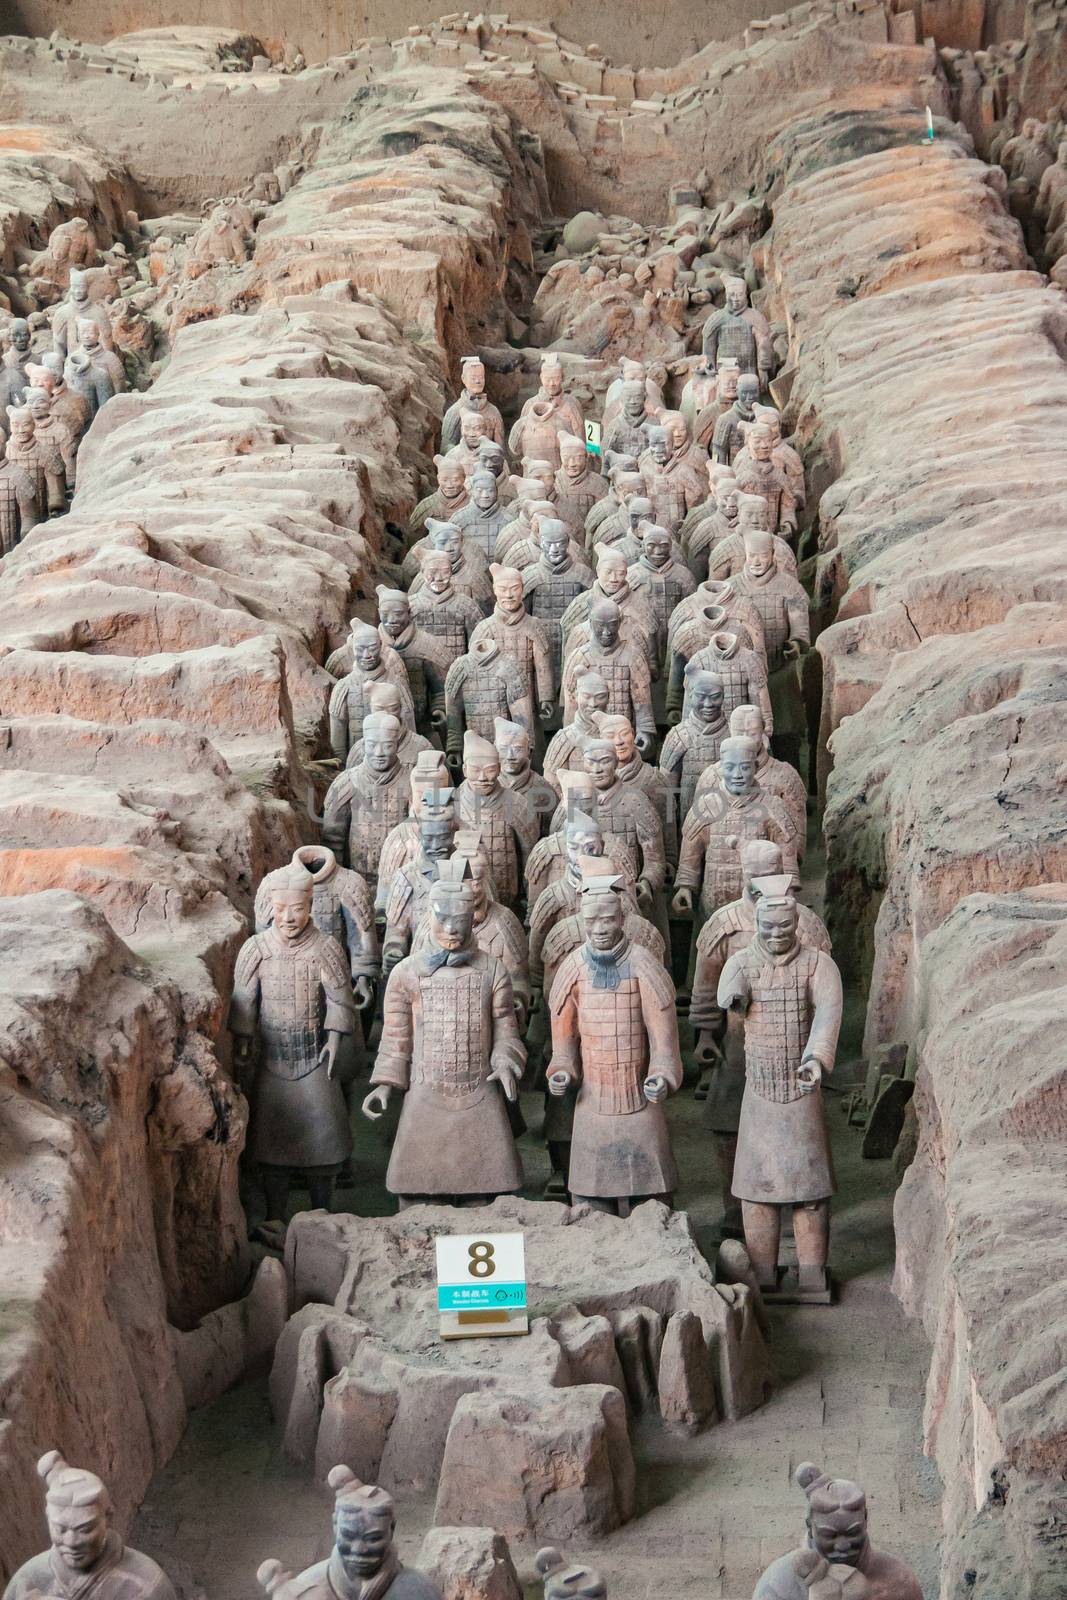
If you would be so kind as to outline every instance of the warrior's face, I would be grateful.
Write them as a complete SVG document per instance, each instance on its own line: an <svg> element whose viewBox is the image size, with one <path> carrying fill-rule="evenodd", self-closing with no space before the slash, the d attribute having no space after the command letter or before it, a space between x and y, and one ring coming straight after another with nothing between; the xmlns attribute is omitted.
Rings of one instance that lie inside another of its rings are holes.
<svg viewBox="0 0 1067 1600"><path fill-rule="evenodd" d="M867 1545L867 1517L865 1507L842 1507L836 1509L813 1512L810 1519L812 1539L816 1549L827 1560L854 1567L862 1557ZM762 933L763 929L762 916L770 913L766 908L762 915L758 913ZM763 932L764 942L771 948L770 942ZM795 932L795 907L793 913L793 929Z"/></svg>
<svg viewBox="0 0 1067 1600"><path fill-rule="evenodd" d="M721 400L730 403L738 397L739 371L734 367L727 367L719 372L717 380L718 395Z"/></svg>
<svg viewBox="0 0 1067 1600"><path fill-rule="evenodd" d="M84 1572L91 1570L103 1553L109 1525L109 1516L106 1508L96 1503L79 1506L47 1505L47 1518L51 1545L64 1564L75 1571Z"/></svg>
<svg viewBox="0 0 1067 1600"><path fill-rule="evenodd" d="M500 759L492 759L487 756L472 759L464 764L463 770L465 779L473 793L486 797L491 796L498 787L500 772Z"/></svg>
<svg viewBox="0 0 1067 1600"><path fill-rule="evenodd" d="M447 860L451 852L455 830L455 817L449 811L439 814L422 816L419 826L420 841L423 852L428 859L435 861Z"/></svg>
<svg viewBox="0 0 1067 1600"><path fill-rule="evenodd" d="M9 333L12 346L19 354L25 354L30 348L31 337L28 323L22 319L17 319L10 324Z"/></svg>
<svg viewBox="0 0 1067 1600"><path fill-rule="evenodd" d="M604 953L614 949L622 937L624 916L621 899L617 894L587 894L582 901L582 924L588 941L594 950Z"/></svg>
<svg viewBox="0 0 1067 1600"><path fill-rule="evenodd" d="M655 530L650 530L644 535L643 544L643 549L647 562L652 566L658 569L665 567L669 562L671 550L670 536L663 531Z"/></svg>
<svg viewBox="0 0 1067 1600"><path fill-rule="evenodd" d="M665 429L660 429L652 436L650 449L653 459L658 465L663 466L670 461L672 454L670 437Z"/></svg>
<svg viewBox="0 0 1067 1600"><path fill-rule="evenodd" d="M363 673L376 671L381 661L381 642L376 633L373 638L361 635L358 641L353 644L353 657L356 667Z"/></svg>
<svg viewBox="0 0 1067 1600"><path fill-rule="evenodd" d="M451 587L452 579L452 563L448 553L442 553L431 560L425 560L422 571L427 589L435 595L446 595Z"/></svg>
<svg viewBox="0 0 1067 1600"><path fill-rule="evenodd" d="M497 577L494 583L494 593L497 601L503 611L513 613L523 609L523 584L521 574L515 576Z"/></svg>
<svg viewBox="0 0 1067 1600"><path fill-rule="evenodd" d="M440 948L449 951L456 951L466 947L471 937L474 913L473 897L461 899L457 896L443 896L436 900L431 895L430 922L431 937Z"/></svg>
<svg viewBox="0 0 1067 1600"><path fill-rule="evenodd" d="M438 473L438 487L443 497L448 500L458 499L462 495L464 487L464 475L461 467L454 463L441 464Z"/></svg>
<svg viewBox="0 0 1067 1600"><path fill-rule="evenodd" d="M727 286L725 297L726 308L735 316L739 314L746 308L748 298L746 285L741 281L734 281Z"/></svg>
<svg viewBox="0 0 1067 1600"><path fill-rule="evenodd" d="M576 690L576 703L577 709L585 719L589 719L595 711L606 711L609 699L609 692L606 686L595 690L584 689L579 686Z"/></svg>
<svg viewBox="0 0 1067 1600"><path fill-rule="evenodd" d="M570 446L561 449L561 463L563 472L569 481L574 482L579 480L585 471L586 463L586 450Z"/></svg>
<svg viewBox="0 0 1067 1600"><path fill-rule="evenodd" d="M710 724L717 722L721 718L724 699L724 690L721 681L710 676L698 674L691 690L690 703L692 712L698 721Z"/></svg>
<svg viewBox="0 0 1067 1600"><path fill-rule="evenodd" d="M626 584L627 569L625 560L613 557L603 559L598 566L598 580L601 588L605 594L612 595L620 591Z"/></svg>
<svg viewBox="0 0 1067 1600"><path fill-rule="evenodd" d="M541 390L548 398L555 398L561 395L563 391L563 375L562 368L554 363L547 363L542 366L540 373Z"/></svg>
<svg viewBox="0 0 1067 1600"><path fill-rule="evenodd" d="M468 394L475 396L481 396L485 390L485 367L479 362L474 362L463 365L463 385Z"/></svg>
<svg viewBox="0 0 1067 1600"><path fill-rule="evenodd" d="M756 913L758 930L762 941L770 953L775 955L788 953L795 941L797 922L797 909L794 902L773 902L759 901ZM843 1561L848 1558L833 1551L824 1551L820 1545L819 1550L831 1560Z"/></svg>
<svg viewBox="0 0 1067 1600"><path fill-rule="evenodd" d="M636 745L634 732L632 726L628 722L619 724L609 736L619 764L624 764L630 761L636 753Z"/></svg>
<svg viewBox="0 0 1067 1600"><path fill-rule="evenodd" d="M587 750L583 758L583 770L589 775L596 790L602 792L610 790L616 779L618 760L614 747L603 748L596 746Z"/></svg>
<svg viewBox="0 0 1067 1600"><path fill-rule="evenodd" d="M751 415L759 393L759 381L754 375L746 373L739 377L737 389L737 402L739 410L746 416Z"/></svg>
<svg viewBox="0 0 1067 1600"><path fill-rule="evenodd" d="M517 776L523 773L529 765L529 744L525 738L513 737L498 743L497 747L503 772L509 776Z"/></svg>
<svg viewBox="0 0 1067 1600"><path fill-rule="evenodd" d="M409 605L406 600L382 603L379 612L381 625L389 637L396 639L400 637L410 625L411 614Z"/></svg>
<svg viewBox="0 0 1067 1600"><path fill-rule="evenodd" d="M348 1511L338 1515L335 1520L335 1549L346 1577L355 1587L374 1577L382 1567L392 1544L392 1521L381 1517L370 1516L363 1512Z"/></svg>
<svg viewBox="0 0 1067 1600"><path fill-rule="evenodd" d="M769 427L762 425L749 429L747 441L753 459L762 462L770 461L774 445L773 435Z"/></svg>
<svg viewBox="0 0 1067 1600"><path fill-rule="evenodd" d="M80 326L80 343L83 349L93 355L100 347L100 332L98 327L94 322Z"/></svg>
<svg viewBox="0 0 1067 1600"><path fill-rule="evenodd" d="M462 533L450 523L446 529L441 529L434 537L434 548L448 555L451 564L454 568L462 562Z"/></svg>
<svg viewBox="0 0 1067 1600"><path fill-rule="evenodd" d="M670 419L665 425L673 452L679 454L685 451L688 445L688 430L684 417L678 415Z"/></svg>
<svg viewBox="0 0 1067 1600"><path fill-rule="evenodd" d="M35 431L32 415L27 410L12 418L11 435L13 442L19 445L26 445L32 440Z"/></svg>
<svg viewBox="0 0 1067 1600"><path fill-rule="evenodd" d="M304 931L311 917L312 897L310 889L279 889L272 892L273 924L278 933L287 941L295 940Z"/></svg>
<svg viewBox="0 0 1067 1600"><path fill-rule="evenodd" d="M645 395L643 386L635 392L626 392L623 399L623 410L628 419L633 423L639 422L643 417L645 410Z"/></svg>
<svg viewBox="0 0 1067 1600"><path fill-rule="evenodd" d="M87 303L89 296L87 286L83 278L76 278L71 281L69 293L72 302L79 305Z"/></svg>
<svg viewBox="0 0 1067 1600"><path fill-rule="evenodd" d="M364 739L364 760L369 770L380 773L388 773L396 763L399 741L397 736L390 732L377 731L366 735Z"/></svg>
<svg viewBox="0 0 1067 1600"><path fill-rule="evenodd" d="M723 786L732 796L742 797L751 793L755 786L755 759L750 756L731 753L721 755L720 766Z"/></svg>
<svg viewBox="0 0 1067 1600"><path fill-rule="evenodd" d="M481 412L462 412L460 424L462 442L472 451L476 451L482 438L486 436L488 430L486 420Z"/></svg>
<svg viewBox="0 0 1067 1600"><path fill-rule="evenodd" d="M566 533L561 535L554 532L546 537L541 537L540 541L543 554L548 565L554 568L562 567L566 561L569 545L569 541Z"/></svg>
<svg viewBox="0 0 1067 1600"><path fill-rule="evenodd" d="M621 624L621 616L617 613L594 612L591 617L591 631L599 646L603 649L612 649L618 642Z"/></svg>
<svg viewBox="0 0 1067 1600"><path fill-rule="evenodd" d="M483 512L491 512L496 508L498 497L498 487L495 478L487 481L480 478L472 487L471 495L475 506Z"/></svg>
<svg viewBox="0 0 1067 1600"><path fill-rule="evenodd" d="M765 535L757 541L746 542L746 556L745 565L747 572L757 579L766 576L774 566L774 551L769 536Z"/></svg>
<svg viewBox="0 0 1067 1600"><path fill-rule="evenodd" d="M51 401L47 392L42 390L30 401L30 411L35 424L48 422L51 412Z"/></svg>

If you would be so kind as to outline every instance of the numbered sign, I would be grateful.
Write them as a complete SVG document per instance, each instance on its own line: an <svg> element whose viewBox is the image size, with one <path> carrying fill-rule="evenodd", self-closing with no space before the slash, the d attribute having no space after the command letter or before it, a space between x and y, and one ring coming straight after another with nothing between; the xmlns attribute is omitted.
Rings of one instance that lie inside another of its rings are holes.
<svg viewBox="0 0 1067 1600"><path fill-rule="evenodd" d="M439 1236L436 1240L437 1295L442 1338L495 1336L528 1332L524 1238L521 1233L491 1235Z"/></svg>
<svg viewBox="0 0 1067 1600"><path fill-rule="evenodd" d="M601 425L593 421L585 421L585 436L587 452L599 458L601 454Z"/></svg>

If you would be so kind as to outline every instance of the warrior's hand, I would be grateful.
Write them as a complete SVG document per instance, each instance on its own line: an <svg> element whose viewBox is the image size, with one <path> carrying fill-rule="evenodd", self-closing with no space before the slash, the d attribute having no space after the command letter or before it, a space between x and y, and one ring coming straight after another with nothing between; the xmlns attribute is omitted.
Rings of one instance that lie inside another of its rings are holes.
<svg viewBox="0 0 1067 1600"><path fill-rule="evenodd" d="M355 978L353 988L355 1001L358 1009L363 1010L369 1009L374 1004L374 988L372 979L365 975L360 975Z"/></svg>
<svg viewBox="0 0 1067 1600"><path fill-rule="evenodd" d="M795 660L809 651L810 646L807 641L791 638L784 643L783 650L783 656L789 660Z"/></svg>
<svg viewBox="0 0 1067 1600"><path fill-rule="evenodd" d="M675 726L681 722L683 713L681 706L675 706L667 708L667 722L669 726Z"/></svg>
<svg viewBox="0 0 1067 1600"><path fill-rule="evenodd" d="M673 884L676 873L676 866L669 862L665 864L664 880L665 886L669 886Z"/></svg>
<svg viewBox="0 0 1067 1600"><path fill-rule="evenodd" d="M638 732L635 738L635 745L638 751L644 756L651 751L655 742L655 735L645 732Z"/></svg>
<svg viewBox="0 0 1067 1600"><path fill-rule="evenodd" d="M705 1065L722 1065L721 1051L711 1032L706 1030L699 1030L694 1051L695 1059Z"/></svg>
<svg viewBox="0 0 1067 1600"><path fill-rule="evenodd" d="M390 1098L391 1086L387 1085L379 1085L363 1100L361 1108L363 1114L370 1120L378 1120L386 1109Z"/></svg>
<svg viewBox="0 0 1067 1600"><path fill-rule="evenodd" d="M333 1079L339 1046L339 1035L333 1031L327 1033L327 1041L320 1050L318 1057L318 1065L326 1067L327 1077Z"/></svg>
<svg viewBox="0 0 1067 1600"><path fill-rule="evenodd" d="M693 908L692 891L687 887L681 887L676 890L672 900L672 910L676 916L682 916L691 913Z"/></svg>
<svg viewBox="0 0 1067 1600"><path fill-rule="evenodd" d="M507 1100L514 1103L518 1098L517 1074L508 1064L503 1063L489 1074L487 1081L499 1083Z"/></svg>
<svg viewBox="0 0 1067 1600"><path fill-rule="evenodd" d="M247 1035L237 1034L233 1036L234 1042L234 1059L236 1064L247 1065L252 1055L252 1039Z"/></svg>
<svg viewBox="0 0 1067 1600"><path fill-rule="evenodd" d="M814 1056L803 1058L797 1073L797 1081L798 1085L804 1093L811 1093L820 1087L822 1078L822 1065Z"/></svg>
<svg viewBox="0 0 1067 1600"><path fill-rule="evenodd" d="M432 728L437 729L445 726L447 721L447 711L443 708L431 710L430 717L430 724Z"/></svg>
<svg viewBox="0 0 1067 1600"><path fill-rule="evenodd" d="M555 708L554 703L550 700L545 700L538 703L538 710L540 718L543 722L551 719L554 714Z"/></svg>
<svg viewBox="0 0 1067 1600"><path fill-rule="evenodd" d="M653 891L651 886L646 878L642 877L637 880L636 889L637 898L639 905L647 907L651 906L653 901Z"/></svg>
<svg viewBox="0 0 1067 1600"><path fill-rule="evenodd" d="M547 1084L550 1095L559 1098L566 1094L571 1082L569 1075L565 1072L557 1070L548 1074L547 1079Z"/></svg>
<svg viewBox="0 0 1067 1600"><path fill-rule="evenodd" d="M644 1097L651 1103L656 1104L665 1099L668 1093L668 1084L666 1078L660 1074L654 1074L646 1078L643 1087Z"/></svg>

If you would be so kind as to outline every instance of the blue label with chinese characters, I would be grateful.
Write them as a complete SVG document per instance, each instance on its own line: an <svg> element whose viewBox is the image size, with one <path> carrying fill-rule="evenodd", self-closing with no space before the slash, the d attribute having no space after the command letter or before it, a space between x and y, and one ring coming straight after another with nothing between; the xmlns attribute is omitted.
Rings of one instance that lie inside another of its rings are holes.
<svg viewBox="0 0 1067 1600"><path fill-rule="evenodd" d="M479 1284L453 1285L439 1285L438 1290L438 1312L494 1309L525 1310L527 1305L526 1282L500 1282L490 1281Z"/></svg>

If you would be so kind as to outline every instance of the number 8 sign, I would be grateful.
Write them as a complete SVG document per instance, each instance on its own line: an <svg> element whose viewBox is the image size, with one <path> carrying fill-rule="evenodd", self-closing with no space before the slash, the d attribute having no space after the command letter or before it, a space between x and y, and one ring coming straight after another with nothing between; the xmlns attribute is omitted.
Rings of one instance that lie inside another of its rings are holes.
<svg viewBox="0 0 1067 1600"><path fill-rule="evenodd" d="M527 1291L523 1234L440 1236L435 1239L438 1310L442 1318L442 1333L447 1337L459 1336L470 1323L470 1332L526 1332Z"/></svg>

